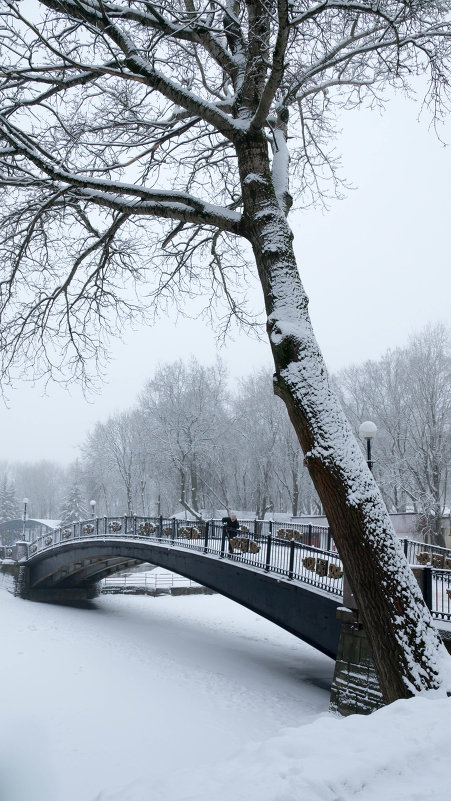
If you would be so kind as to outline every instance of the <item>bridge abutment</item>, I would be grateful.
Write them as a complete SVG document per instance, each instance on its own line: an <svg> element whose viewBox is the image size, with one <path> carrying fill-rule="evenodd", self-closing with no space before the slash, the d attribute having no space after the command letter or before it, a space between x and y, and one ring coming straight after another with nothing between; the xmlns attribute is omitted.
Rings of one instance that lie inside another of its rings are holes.
<svg viewBox="0 0 451 801"><path fill-rule="evenodd" d="M352 714L369 714L385 704L379 684L368 640L364 629L359 620L359 614L355 600L345 575L344 577L343 590L343 606L337 608L337 617L341 622L336 661L330 699L330 709L344 716ZM432 585L431 568L413 567L413 572L422 590L424 597L430 608L432 595ZM440 631L446 648L451 654L451 638L448 631Z"/></svg>
<svg viewBox="0 0 451 801"><path fill-rule="evenodd" d="M67 604L89 601L98 596L99 592L97 586L70 588L62 587L35 589L28 589L26 596L22 595L21 597L26 597L27 600L35 601L44 603Z"/></svg>
<svg viewBox="0 0 451 801"><path fill-rule="evenodd" d="M2 565L2 572L8 573L11 577L15 595L24 599L34 601L40 602L68 604L88 601L93 599L99 595L99 588L96 582L78 587L66 587L62 586L35 588L31 586L30 579L30 567L24 562L17 561L11 564Z"/></svg>
<svg viewBox="0 0 451 801"><path fill-rule="evenodd" d="M384 703L366 634L358 619L358 611L340 606L337 610L337 617L341 622L341 627L330 699L330 710L345 716L352 714L369 714L384 705Z"/></svg>

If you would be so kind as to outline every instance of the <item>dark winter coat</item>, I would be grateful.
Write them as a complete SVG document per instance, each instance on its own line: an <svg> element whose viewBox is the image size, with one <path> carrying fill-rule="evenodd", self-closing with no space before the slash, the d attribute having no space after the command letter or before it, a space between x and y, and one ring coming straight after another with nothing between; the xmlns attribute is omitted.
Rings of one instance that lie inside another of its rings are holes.
<svg viewBox="0 0 451 801"><path fill-rule="evenodd" d="M224 517L223 519L222 517L222 522L226 525L227 533L233 535L239 530L240 526L240 524L238 520L236 520L232 521L230 517Z"/></svg>

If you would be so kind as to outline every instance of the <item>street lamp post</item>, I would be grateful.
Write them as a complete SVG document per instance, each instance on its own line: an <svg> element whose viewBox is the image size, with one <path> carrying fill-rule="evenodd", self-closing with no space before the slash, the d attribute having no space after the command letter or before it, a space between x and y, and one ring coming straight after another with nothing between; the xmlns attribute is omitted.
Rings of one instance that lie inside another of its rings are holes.
<svg viewBox="0 0 451 801"><path fill-rule="evenodd" d="M23 498L24 509L23 512L23 541L27 540L26 539L26 528L27 510L27 506L29 502L29 498Z"/></svg>
<svg viewBox="0 0 451 801"><path fill-rule="evenodd" d="M373 464L371 450L371 441L375 436L377 432L377 426L373 422L369 421L365 421L360 425L359 430L359 435L362 439L366 440L367 454L367 463L371 472L373 468Z"/></svg>
<svg viewBox="0 0 451 801"><path fill-rule="evenodd" d="M95 516L95 513L96 501L91 499L90 504L92 514L92 518L96 517Z"/></svg>

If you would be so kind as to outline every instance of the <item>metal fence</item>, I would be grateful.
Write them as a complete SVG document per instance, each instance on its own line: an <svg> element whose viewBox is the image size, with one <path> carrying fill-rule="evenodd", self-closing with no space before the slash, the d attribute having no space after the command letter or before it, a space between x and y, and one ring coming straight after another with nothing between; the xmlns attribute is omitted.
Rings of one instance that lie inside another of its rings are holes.
<svg viewBox="0 0 451 801"><path fill-rule="evenodd" d="M340 561L333 544L330 529L312 525L276 524L272 521L243 521L235 537L229 537L223 522L215 520L196 522L168 518L128 517L119 518L95 518L74 523L39 536L29 544L29 556L71 541L115 538L166 543L227 559L282 576L290 580L299 580L338 596L342 595L343 573Z"/></svg>
<svg viewBox="0 0 451 801"><path fill-rule="evenodd" d="M451 551L448 549L407 539L401 539L405 555L410 565L430 566L439 569L451 569Z"/></svg>
<svg viewBox="0 0 451 801"><path fill-rule="evenodd" d="M0 558L1 560L13 558L14 550L13 551L13 546L0 546Z"/></svg>
<svg viewBox="0 0 451 801"><path fill-rule="evenodd" d="M240 529L233 536L229 536L223 523L217 520L195 522L179 520L175 518L126 516L121 518L96 518L79 522L40 535L29 544L30 556L70 541L99 539L108 540L114 538L165 543L240 563L291 580L297 580L337 596L343 594L343 569L329 528L311 525L254 520L242 521ZM434 617L442 620L451 619L451 550L402 538L401 543L410 565L424 569L423 590L426 602Z"/></svg>
<svg viewBox="0 0 451 801"><path fill-rule="evenodd" d="M100 585L106 588L113 588L117 587L124 588L130 587L131 588L139 587L153 590L164 589L170 589L174 587L201 587L199 583L179 575L168 572L164 574L151 572L140 573L122 573L119 575L111 576L101 580Z"/></svg>
<svg viewBox="0 0 451 801"><path fill-rule="evenodd" d="M448 621L451 620L451 570L438 570L431 568L423 568L424 576L424 595L427 606L431 611L434 618L438 620Z"/></svg>

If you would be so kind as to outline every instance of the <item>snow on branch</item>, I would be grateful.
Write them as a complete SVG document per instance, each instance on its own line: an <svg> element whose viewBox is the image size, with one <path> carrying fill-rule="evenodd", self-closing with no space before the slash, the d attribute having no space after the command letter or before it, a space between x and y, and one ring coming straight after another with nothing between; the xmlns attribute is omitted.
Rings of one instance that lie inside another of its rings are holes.
<svg viewBox="0 0 451 801"><path fill-rule="evenodd" d="M5 117L0 115L0 131L14 149L16 154L24 156L53 180L67 185L77 190L77 196L102 206L125 213L162 217L168 219L212 225L229 232L238 234L240 230L241 215L237 212L205 202L186 193L160 190L151 190L138 185L85 177L66 170L58 165L51 155L33 143L31 138L11 124ZM9 181L14 186L14 179Z"/></svg>
<svg viewBox="0 0 451 801"><path fill-rule="evenodd" d="M144 79L148 86L156 90L173 103L184 108L192 114L200 117L231 141L242 133L243 125L226 113L214 103L210 103L180 84L168 78L153 66L152 61L142 55L142 51L126 31L113 22L113 17L118 17L117 8L96 0L40 0L43 4L57 11L64 11L71 16L86 23L101 33L105 40L109 40L119 47L124 55L126 65L131 73L139 76ZM168 37L172 37L172 30L168 30Z"/></svg>
<svg viewBox="0 0 451 801"><path fill-rule="evenodd" d="M257 130L265 123L277 90L278 90L283 76L285 55L288 43L290 29L288 19L288 12L289 6L287 0L278 0L278 28L276 42L274 47L271 72L262 93L258 107L250 124L250 130Z"/></svg>
<svg viewBox="0 0 451 801"><path fill-rule="evenodd" d="M201 44L220 67L233 77L238 69L233 57L224 47L219 37L215 35L210 27L197 17L193 22L187 23L185 19L174 23L164 17L162 12L158 11L154 5L146 2L146 12L130 7L117 6L113 4L108 5L108 13L110 17L122 20L130 20L138 22L144 27L150 27L166 35L179 40ZM170 13L175 14L173 7Z"/></svg>
<svg viewBox="0 0 451 801"><path fill-rule="evenodd" d="M273 130L274 143L273 148L272 173L272 179L278 202L283 212L287 214L292 203L292 199L289 193L289 167L290 161L289 152L286 139L286 125L279 123Z"/></svg>

